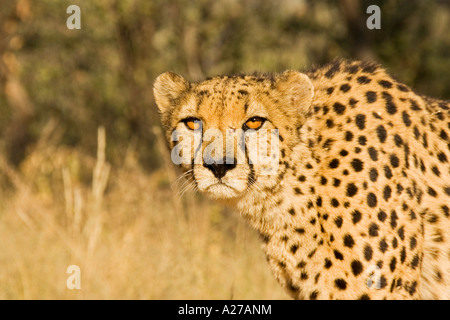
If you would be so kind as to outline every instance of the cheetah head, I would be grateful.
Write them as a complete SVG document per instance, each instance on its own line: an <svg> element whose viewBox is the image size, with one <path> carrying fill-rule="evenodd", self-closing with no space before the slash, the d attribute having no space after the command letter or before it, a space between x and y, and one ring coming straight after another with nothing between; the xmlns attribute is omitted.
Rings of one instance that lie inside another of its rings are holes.
<svg viewBox="0 0 450 320"><path fill-rule="evenodd" d="M171 152L173 162L181 167L188 179L197 190L215 199L236 199L242 197L246 192L269 190L279 183L287 166L282 165L294 146L299 143L298 129L302 126L311 107L313 95L313 86L307 75L294 71L287 71L280 74L231 76L222 76L195 83L189 82L179 75L169 72L161 74L154 83L154 94Z"/></svg>

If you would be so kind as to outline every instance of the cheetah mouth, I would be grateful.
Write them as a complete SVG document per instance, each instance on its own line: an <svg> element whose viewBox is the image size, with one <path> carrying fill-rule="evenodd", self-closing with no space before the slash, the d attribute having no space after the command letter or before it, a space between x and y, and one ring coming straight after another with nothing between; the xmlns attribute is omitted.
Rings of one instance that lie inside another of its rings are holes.
<svg viewBox="0 0 450 320"><path fill-rule="evenodd" d="M239 195L240 193L236 188L226 183L219 181L220 182L213 183L205 188L203 192L214 198L218 199L223 198L227 199L229 198L233 198Z"/></svg>

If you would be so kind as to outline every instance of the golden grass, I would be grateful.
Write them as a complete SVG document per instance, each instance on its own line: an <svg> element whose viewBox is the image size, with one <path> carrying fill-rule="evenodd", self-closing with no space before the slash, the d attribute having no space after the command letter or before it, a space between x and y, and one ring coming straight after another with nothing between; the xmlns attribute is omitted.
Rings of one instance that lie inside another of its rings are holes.
<svg viewBox="0 0 450 320"><path fill-rule="evenodd" d="M44 136L19 169L12 169L0 155L0 299L286 299L286 295L275 281L265 260L257 235L233 212L197 195L187 194L182 198L176 193L173 182L175 176L170 166L149 174L142 170L135 160L135 150L129 150L121 167L110 166L105 158L106 139L104 130L99 128L97 159L91 159L75 150L65 149ZM68 266L73 264L81 267L81 290L69 290L66 285Z"/></svg>

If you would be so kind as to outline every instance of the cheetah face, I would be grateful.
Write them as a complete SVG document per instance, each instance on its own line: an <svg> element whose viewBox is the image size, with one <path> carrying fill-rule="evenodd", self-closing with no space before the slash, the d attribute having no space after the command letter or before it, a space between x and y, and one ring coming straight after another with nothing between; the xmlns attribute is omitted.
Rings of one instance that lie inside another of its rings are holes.
<svg viewBox="0 0 450 320"><path fill-rule="evenodd" d="M217 199L236 199L248 192L269 190L277 185L285 167L279 165L299 141L297 130L304 122L311 105L313 94L313 86L307 76L295 71L287 71L279 75L218 77L198 83L190 83L180 76L170 72L160 75L154 83L154 96L160 112L162 122L171 151L172 162L180 166L193 186L199 191Z"/></svg>

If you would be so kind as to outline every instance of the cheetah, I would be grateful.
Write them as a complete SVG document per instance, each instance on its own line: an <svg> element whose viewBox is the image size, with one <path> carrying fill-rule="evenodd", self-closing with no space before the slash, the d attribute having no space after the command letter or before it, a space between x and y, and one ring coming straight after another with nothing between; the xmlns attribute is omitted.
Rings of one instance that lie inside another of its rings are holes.
<svg viewBox="0 0 450 320"><path fill-rule="evenodd" d="M294 299L450 299L450 103L417 94L389 75L383 67L375 63L338 59L329 64L302 72L291 70L280 73L260 73L213 77L200 82L190 82L172 72L162 73L154 82L154 94L169 147L173 151L177 144L172 137L175 130L185 137L200 135L200 143L188 145L194 150L188 161L178 164L196 190L235 208L260 234L267 260L277 280ZM264 165L250 162L246 139L240 140L246 161L229 162L226 154L216 150L214 156L194 162L196 152L205 151L212 142L201 135L209 129L215 129L223 133L271 130L277 132L277 168L271 174L263 174Z"/></svg>

